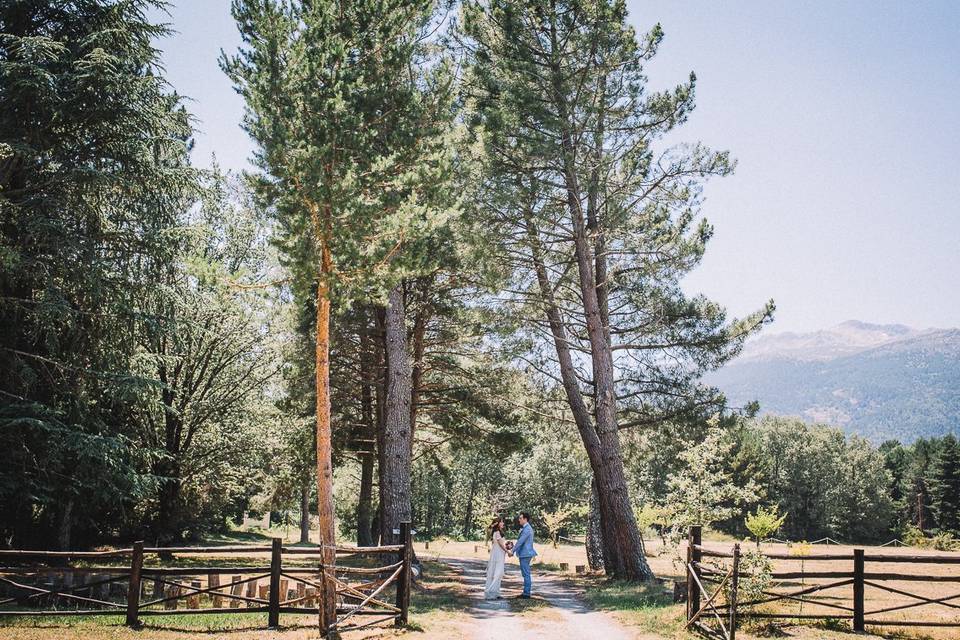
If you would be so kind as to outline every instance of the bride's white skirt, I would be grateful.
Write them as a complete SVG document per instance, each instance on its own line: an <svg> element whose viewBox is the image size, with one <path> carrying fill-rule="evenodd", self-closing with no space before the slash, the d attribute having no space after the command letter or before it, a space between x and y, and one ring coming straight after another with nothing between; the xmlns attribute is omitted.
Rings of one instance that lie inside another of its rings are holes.
<svg viewBox="0 0 960 640"><path fill-rule="evenodd" d="M486 579L484 595L485 599L497 599L500 595L500 589L505 569L505 554L501 553L499 554L493 553L488 564L486 574Z"/></svg>

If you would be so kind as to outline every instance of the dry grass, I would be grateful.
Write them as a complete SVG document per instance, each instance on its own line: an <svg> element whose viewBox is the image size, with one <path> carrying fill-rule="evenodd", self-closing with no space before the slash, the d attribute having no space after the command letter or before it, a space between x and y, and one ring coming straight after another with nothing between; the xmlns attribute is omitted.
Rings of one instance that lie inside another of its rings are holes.
<svg viewBox="0 0 960 640"><path fill-rule="evenodd" d="M669 603L638 588L608 582L589 574L577 578L586 590L586 597L591 606L610 611L623 621L643 631L660 633L663 637L682 637L677 625L683 615L683 606ZM881 584L932 599L960 595L960 565L941 565L910 563L876 563L867 561L866 572L900 573L927 576L954 576L958 583L921 581L886 581ZM803 559L776 561L774 571L799 571L802 564L805 571L853 571L853 546L835 545L815 545L810 550L810 556ZM778 624L774 629L757 625L754 635L747 631L742 637L769 637L773 635L804 640L815 638L840 638L849 623L842 622L835 625L802 625ZM683 577L683 566L680 560L686 553L685 545L675 549L663 546L658 538L646 543L649 564L658 577L671 581ZM555 549L549 543L536 545L539 555L533 566L542 570L557 570L559 563L568 563L571 578L576 566L587 564L583 545L561 544ZM435 540L425 549L423 542L414 545L422 558L450 557L486 559L490 550L482 543ZM928 628L883 626L869 629L876 637L945 640L960 637L960 628ZM960 610L937 605L924 605L881 615L884 620L960 621ZM867 586L865 592L865 608L868 612L913 603L916 599ZM957 553L890 547L856 547L865 549L867 555L934 555L958 557ZM825 601L852 607L852 585L824 591ZM795 591L804 587L836 581L830 579L779 582L774 589L783 592ZM730 552L734 539L705 541L705 546L716 551ZM828 613L835 611L808 600L802 604L802 613ZM801 612L801 603L781 603L768 610L783 613ZM780 544L763 544L762 549L766 553L789 554L792 547ZM816 561L815 555L849 555L850 561ZM753 542L741 542L743 550L756 548Z"/></svg>
<svg viewBox="0 0 960 640"><path fill-rule="evenodd" d="M174 614L148 618L146 628L137 631L124 628L122 617L0 619L0 637L4 640L183 640L201 638L212 640L305 640L319 637L313 616L281 615L282 629L265 630L266 614L239 614L188 616ZM649 587L615 583L595 574L574 575L575 566L586 564L583 545L561 544L557 548L541 543L535 569L560 573L559 564L568 563L567 577L583 589L585 601L593 608L609 612L636 631L638 638L689 638L683 630L683 605L672 604L669 581L682 575L682 565L677 561L686 550L663 549L658 539L647 544L649 561L655 573L669 582L661 587ZM457 572L434 560L445 557L487 560L490 551L483 543L435 540L429 543L415 543L417 554L425 562L426 573L412 595L411 628L403 629L383 628L350 632L344 637L351 640L410 637L419 640L436 640L469 636L477 622L463 613L471 603ZM833 640L848 637L843 623L836 625L813 625L746 628L738 635L743 638L780 637L795 640ZM802 562L806 571L852 571L852 546L816 545ZM956 576L960 581L960 565L882 564L867 562L866 572L892 572L931 576ZM960 593L960 583L900 581L883 583L898 589L934 599ZM951 620L960 622L960 609L926 605L882 615L887 619ZM960 637L960 629L884 628L877 637L920 637L941 640ZM917 600L867 586L866 611L907 604ZM867 547L867 555L959 555L911 549ZM549 610L537 603L520 603L515 610L518 615L549 616ZM825 592L836 603L849 607L853 589L848 586ZM776 562L775 571L800 570L800 558ZM849 554L850 561L817 561L816 554ZM706 542L707 548L727 552L734 542L713 540ZM803 602L803 613L829 611L813 601ZM791 553L786 545L762 545L767 553ZM780 612L798 612L800 603L777 604ZM777 585L777 591L800 589L799 581ZM194 559L180 557L177 563L183 566ZM807 586L828 580L805 580ZM206 555L202 562L218 561ZM742 548L749 549L753 543L744 543Z"/></svg>
<svg viewBox="0 0 960 640"><path fill-rule="evenodd" d="M126 628L122 616L96 616L74 618L48 617L0 619L0 638L6 640L164 640L303 640L319 638L316 617L308 615L281 615L282 628L275 630L266 630L266 613L239 613L228 614L152 616L144 619L145 626L138 630ZM445 565L426 562L424 576L411 594L411 623L407 629L398 629L388 626L344 632L345 640L369 640L387 638L413 637L419 640L444 640L462 635L463 623L458 614L469 604L469 597L455 572Z"/></svg>

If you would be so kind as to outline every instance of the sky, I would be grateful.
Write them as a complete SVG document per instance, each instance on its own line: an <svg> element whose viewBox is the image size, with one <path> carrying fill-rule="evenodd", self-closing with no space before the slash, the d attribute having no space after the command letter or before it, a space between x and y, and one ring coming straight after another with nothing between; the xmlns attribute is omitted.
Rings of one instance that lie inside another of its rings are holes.
<svg viewBox="0 0 960 640"><path fill-rule="evenodd" d="M773 297L778 307L771 331L814 331L851 319L880 323L901 323L919 328L960 326L960 61L960 2L749 0L628 0L631 24L641 33L659 22L667 34L656 57L646 66L651 89L666 89L697 73L697 107L689 120L663 144L700 141L716 149L728 149L739 162L734 175L708 183L703 214L716 228L704 261L683 283L688 293L701 293L726 306L733 316L746 315ZM177 34L158 43L170 83L190 100L188 107L197 118L196 163L208 164L213 153L226 169L245 169L253 147L240 125L244 104L218 66L220 51L234 52L240 43L226 0L177 0L165 17Z"/></svg>

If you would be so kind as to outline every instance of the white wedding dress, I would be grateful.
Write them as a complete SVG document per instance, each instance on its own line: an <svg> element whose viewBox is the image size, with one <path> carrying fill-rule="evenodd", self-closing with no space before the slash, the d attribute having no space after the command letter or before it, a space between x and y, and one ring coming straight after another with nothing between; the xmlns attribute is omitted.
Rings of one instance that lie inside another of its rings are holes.
<svg viewBox="0 0 960 640"><path fill-rule="evenodd" d="M501 546L503 537L501 533L498 531L493 533L490 558L487 566L484 598L489 600L498 598L500 594L500 588L505 569L506 553L505 549Z"/></svg>

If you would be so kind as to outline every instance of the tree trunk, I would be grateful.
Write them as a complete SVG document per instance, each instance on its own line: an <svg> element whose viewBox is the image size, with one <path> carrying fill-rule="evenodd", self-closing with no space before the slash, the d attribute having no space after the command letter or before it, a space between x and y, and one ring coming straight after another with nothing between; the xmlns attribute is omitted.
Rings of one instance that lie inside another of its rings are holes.
<svg viewBox="0 0 960 640"><path fill-rule="evenodd" d="M310 542L309 533L310 535L310 518L309 503L310 493L309 482L307 479L303 484L301 488L300 521L300 543L306 543Z"/></svg>
<svg viewBox="0 0 960 640"><path fill-rule="evenodd" d="M424 371L425 336L430 317L431 308L429 302L430 291L434 278L430 276L418 280L419 298L418 310L414 318L412 334L412 364L411 387L410 424L411 425L410 438L411 452L413 447L413 437L417 423L417 413L420 401L420 396Z"/></svg>
<svg viewBox="0 0 960 640"><path fill-rule="evenodd" d="M57 532L57 538L58 548L63 551L70 551L72 526L73 519L72 514L74 506L74 498L69 498L64 501L59 517Z"/></svg>
<svg viewBox="0 0 960 640"><path fill-rule="evenodd" d="M610 371L597 370L603 355L594 354L594 376L596 387L605 391L596 395L598 408L592 416L580 389L566 331L543 258L544 253L531 210L525 210L525 223L534 269L557 354L562 382L568 402L589 459L597 485L604 550L609 562L605 563L605 571L611 576L635 580L650 580L652 575L644 555L643 547L630 502L624 475L615 417L610 415L612 388L612 357L609 347L605 351ZM592 351L596 351L592 340L597 332L603 337L595 289L591 288L584 292L584 304L591 341ZM584 230L581 216L580 233ZM578 266L582 266L578 250ZM592 297L592 305L587 301Z"/></svg>
<svg viewBox="0 0 960 640"><path fill-rule="evenodd" d="M571 219L580 290L589 343L595 393L594 402L595 429L598 441L585 442L594 472L600 504L607 574L633 580L648 580L654 577L645 558L644 549L627 488L620 445L612 350L602 318L589 235L586 228L575 159L576 155L559 70L555 70L558 113L561 124L562 158L568 210Z"/></svg>
<svg viewBox="0 0 960 640"><path fill-rule="evenodd" d="M324 233L321 251L321 270L317 291L317 305L315 348L316 370L316 439L317 493L319 528L319 538L323 562L328 571L332 573L335 562L335 533L333 499L331 415L330 392L330 364L329 359L330 337L330 301L329 280L332 276L332 263L328 241L329 233ZM320 627L323 632L335 621L336 595L333 583L329 582L326 588L321 590Z"/></svg>
<svg viewBox="0 0 960 640"><path fill-rule="evenodd" d="M162 478L159 489L158 502L158 521L157 532L159 541L166 543L179 541L182 537L179 514L180 510L180 499L181 485L179 465L173 460L167 459L160 462L158 475Z"/></svg>
<svg viewBox="0 0 960 640"><path fill-rule="evenodd" d="M600 510L599 509L599 499L597 494L596 481L592 482L585 544L588 563L591 570L596 571L603 570L605 566L604 559L604 552Z"/></svg>
<svg viewBox="0 0 960 640"><path fill-rule="evenodd" d="M397 285L390 293L388 306L385 312L385 327L387 382L383 436L382 475L381 495L383 520L381 524L385 544L397 544L398 536L392 532L398 529L401 522L409 522L411 517L411 457L410 437L411 369L408 355L405 310L402 285Z"/></svg>
<svg viewBox="0 0 960 640"><path fill-rule="evenodd" d="M374 461L374 451L362 453L361 468L361 481L357 508L358 546L372 546L374 542L372 535L372 522L374 518L372 497L373 489Z"/></svg>
<svg viewBox="0 0 960 640"><path fill-rule="evenodd" d="M373 518L373 504L372 499L375 450L374 443L376 435L376 426L374 422L374 412L372 386L376 376L375 367L371 366L370 339L366 326L361 330L360 339L361 410L361 447L358 447L358 454L361 459L361 477L356 517L357 521L357 546L372 546L374 543L371 532L371 526Z"/></svg>
<svg viewBox="0 0 960 640"><path fill-rule="evenodd" d="M376 356L377 384L375 388L376 414L377 487L378 493L378 503L372 527L376 541L380 544L387 544L388 537L384 523L384 505L386 499L384 493L386 484L384 475L386 467L385 458L385 414L387 377L386 364L386 341L385 337L386 313L385 308L379 307L376 312L377 339L376 344Z"/></svg>
<svg viewBox="0 0 960 640"><path fill-rule="evenodd" d="M465 510L465 515L463 527L463 536L468 538L472 531L474 517L473 514L473 504L476 492L477 479L477 475L475 472L472 476L467 502Z"/></svg>

